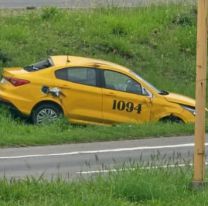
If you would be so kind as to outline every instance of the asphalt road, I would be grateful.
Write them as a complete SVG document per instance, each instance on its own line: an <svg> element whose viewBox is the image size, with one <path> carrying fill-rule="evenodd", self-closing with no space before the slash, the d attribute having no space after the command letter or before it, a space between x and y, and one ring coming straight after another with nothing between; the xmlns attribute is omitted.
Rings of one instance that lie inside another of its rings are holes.
<svg viewBox="0 0 208 206"><path fill-rule="evenodd" d="M71 179L76 178L81 175L82 176L90 175L98 173L103 173L127 166L131 168L138 164L142 166L155 165L163 166L168 164L170 165L192 163L193 153L193 137L189 136L190 137L181 137L163 138L127 141L104 142L81 144L74 144L54 146L38 147L16 148L0 149L0 178L7 177L8 179L13 178L24 178L30 176L38 178L42 176L48 179L52 179L57 177L61 177L67 179Z"/></svg>
<svg viewBox="0 0 208 206"><path fill-rule="evenodd" d="M0 7L1 9L8 8L18 8L35 7L40 8L38 7L52 6L64 8L89 8L103 6L117 6L128 7L146 5L153 3L155 4L163 2L163 3L180 2L191 3L197 1L195 0L43 0L0 0Z"/></svg>

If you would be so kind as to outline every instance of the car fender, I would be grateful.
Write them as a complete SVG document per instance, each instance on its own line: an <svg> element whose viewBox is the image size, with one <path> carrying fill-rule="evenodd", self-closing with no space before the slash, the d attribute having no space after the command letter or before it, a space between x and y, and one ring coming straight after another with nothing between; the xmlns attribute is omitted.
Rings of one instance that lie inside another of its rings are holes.
<svg viewBox="0 0 208 206"><path fill-rule="evenodd" d="M31 109L31 114L33 110L37 105L38 105L42 103L47 103L45 102L49 103L53 103L58 105L62 110L65 115L66 113L66 112L64 108L61 103L61 99L53 97L49 97L47 98L41 99L41 100L34 103Z"/></svg>

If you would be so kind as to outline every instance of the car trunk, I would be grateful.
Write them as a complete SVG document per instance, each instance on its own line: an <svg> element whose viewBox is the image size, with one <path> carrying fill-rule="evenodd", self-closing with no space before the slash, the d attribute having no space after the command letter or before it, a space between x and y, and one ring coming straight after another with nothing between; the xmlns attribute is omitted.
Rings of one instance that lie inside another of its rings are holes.
<svg viewBox="0 0 208 206"><path fill-rule="evenodd" d="M3 71L2 76L3 78L1 80L1 87L3 87L7 84L8 85L9 83L13 85L14 86L19 86L29 83L29 81L24 77L28 72L22 68L20 67L15 67L11 68L5 68Z"/></svg>

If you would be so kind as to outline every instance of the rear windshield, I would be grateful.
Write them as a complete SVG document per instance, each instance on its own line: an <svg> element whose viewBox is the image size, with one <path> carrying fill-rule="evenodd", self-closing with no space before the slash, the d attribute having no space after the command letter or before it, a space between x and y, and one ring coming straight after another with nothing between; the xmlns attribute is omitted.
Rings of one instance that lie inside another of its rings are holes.
<svg viewBox="0 0 208 206"><path fill-rule="evenodd" d="M51 59L49 57L49 59L38 62L28 66L26 66L23 68L27 71L33 72L31 71L36 71L48 68L52 66L53 66Z"/></svg>

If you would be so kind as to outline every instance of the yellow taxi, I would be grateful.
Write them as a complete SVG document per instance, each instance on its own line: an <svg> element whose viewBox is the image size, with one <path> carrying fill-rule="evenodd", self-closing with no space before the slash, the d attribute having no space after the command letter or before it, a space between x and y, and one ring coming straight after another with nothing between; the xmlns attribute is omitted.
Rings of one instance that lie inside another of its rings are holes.
<svg viewBox="0 0 208 206"><path fill-rule="evenodd" d="M163 120L165 121L191 123L195 121L195 101L191 98L180 95L158 90L153 86L131 70L120 65L100 60L88 58L71 56L52 56L45 60L22 68L16 67L3 69L2 78L0 84L0 102L5 103L16 109L22 114L30 118L35 123L41 123L57 119L60 115L64 115L71 123L92 124L138 123Z"/></svg>

